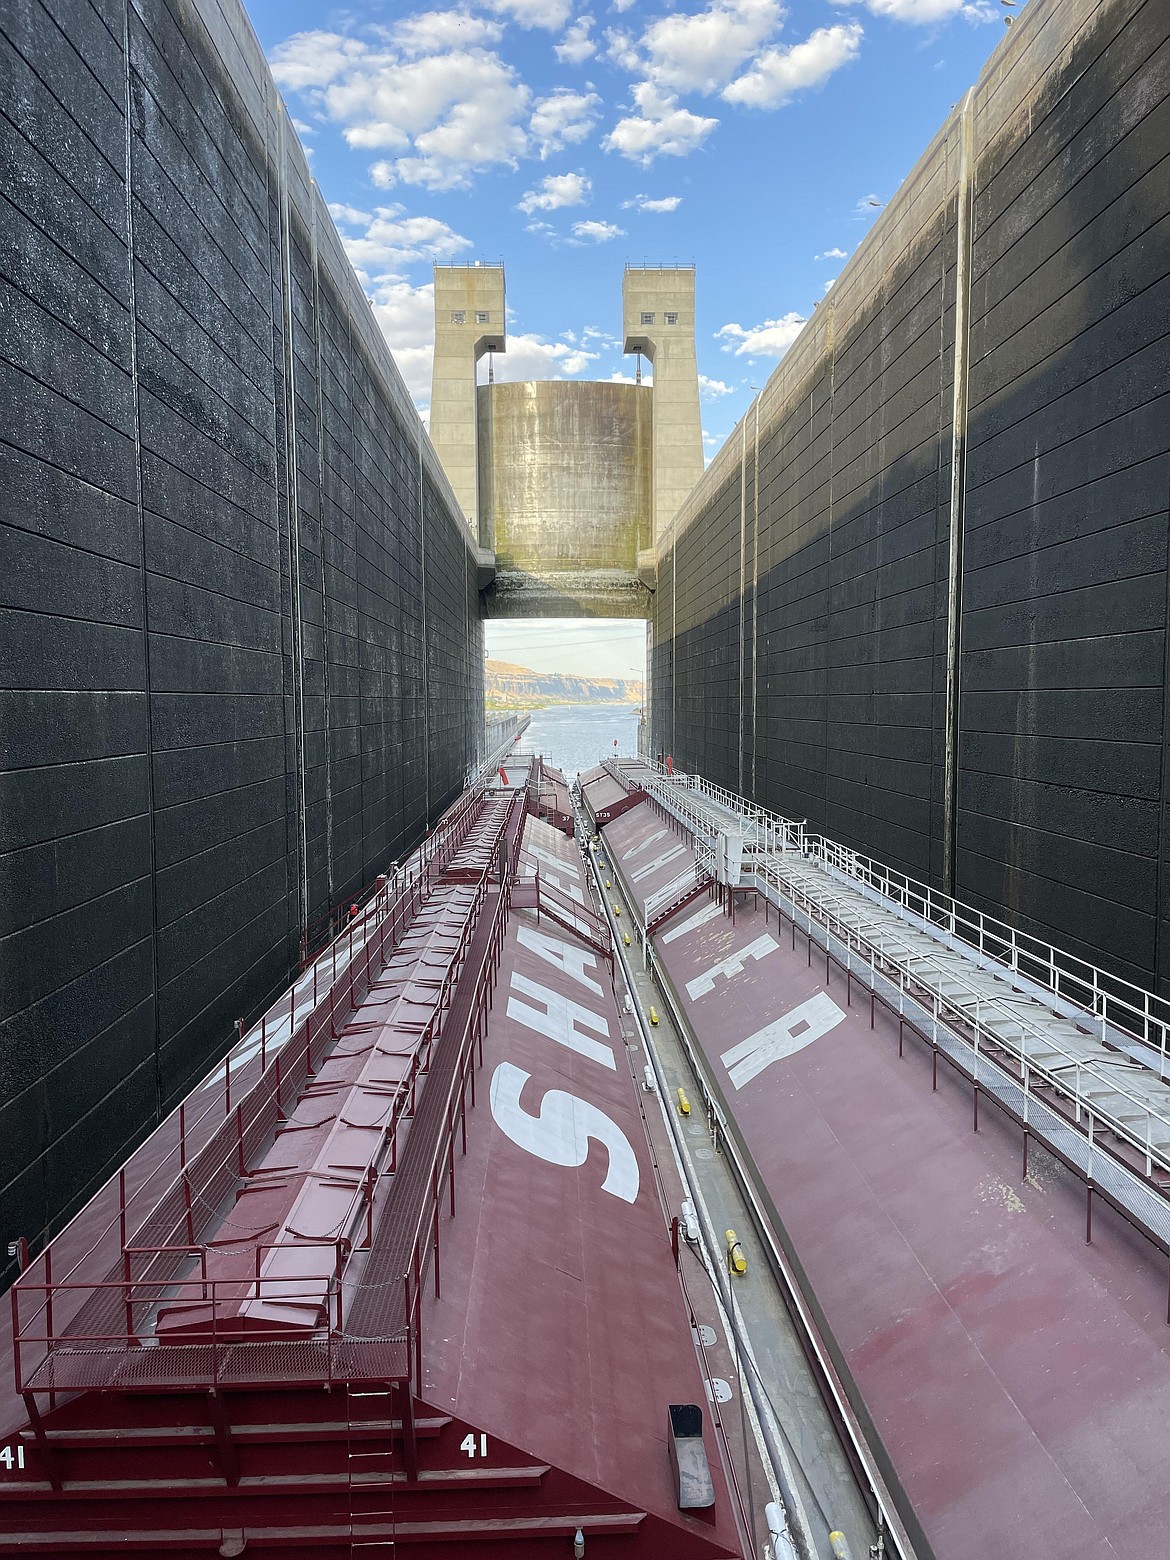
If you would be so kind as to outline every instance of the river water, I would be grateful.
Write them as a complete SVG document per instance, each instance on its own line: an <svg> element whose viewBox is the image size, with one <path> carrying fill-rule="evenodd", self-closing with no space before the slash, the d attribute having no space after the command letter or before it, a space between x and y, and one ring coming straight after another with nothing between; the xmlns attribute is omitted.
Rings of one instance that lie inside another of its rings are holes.
<svg viewBox="0 0 1170 1560"><path fill-rule="evenodd" d="M519 743L523 750L542 754L550 763L564 771L570 782L576 773L594 767L602 757L618 754L625 756L634 755L637 745L638 707L627 704L595 704L572 706L554 706L531 711L531 724Z"/></svg>

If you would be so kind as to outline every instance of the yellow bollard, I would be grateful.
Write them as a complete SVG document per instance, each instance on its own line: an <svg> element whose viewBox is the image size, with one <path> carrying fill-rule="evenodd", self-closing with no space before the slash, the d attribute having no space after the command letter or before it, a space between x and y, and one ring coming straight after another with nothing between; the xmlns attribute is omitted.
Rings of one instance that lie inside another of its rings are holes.
<svg viewBox="0 0 1170 1560"><path fill-rule="evenodd" d="M628 947L631 943L631 939L629 934L625 933L623 936L624 945Z"/></svg>
<svg viewBox="0 0 1170 1560"><path fill-rule="evenodd" d="M689 1099L683 1087L677 1088L678 1108L681 1115L689 1117L691 1109Z"/></svg>
<svg viewBox="0 0 1170 1560"><path fill-rule="evenodd" d="M613 907L614 909L614 914L620 916L621 912L621 906L615 903Z"/></svg>
<svg viewBox="0 0 1170 1560"><path fill-rule="evenodd" d="M612 885L610 879L606 879L605 886L608 890Z"/></svg>
<svg viewBox="0 0 1170 1560"><path fill-rule="evenodd" d="M659 1022L659 1016L654 1006L650 1006L649 1013L650 1023L656 1026Z"/></svg>
<svg viewBox="0 0 1170 1560"><path fill-rule="evenodd" d="M746 1273L747 1266L745 1254L734 1230L730 1228L724 1232L727 1245L727 1259L729 1272L738 1275Z"/></svg>

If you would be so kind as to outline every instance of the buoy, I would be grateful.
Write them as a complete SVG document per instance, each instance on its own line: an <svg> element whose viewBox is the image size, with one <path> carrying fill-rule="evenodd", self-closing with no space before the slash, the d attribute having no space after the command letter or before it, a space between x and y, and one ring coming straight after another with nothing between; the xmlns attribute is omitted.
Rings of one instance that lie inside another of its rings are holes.
<svg viewBox="0 0 1170 1560"><path fill-rule="evenodd" d="M678 1108L681 1115L689 1117L691 1108L688 1096L683 1088L679 1087L677 1090Z"/></svg>
<svg viewBox="0 0 1170 1560"><path fill-rule="evenodd" d="M649 1015L651 1024L656 1026L659 1022L659 1016L654 1006L651 1006L649 1010Z"/></svg>
<svg viewBox="0 0 1170 1560"><path fill-rule="evenodd" d="M727 1258L729 1271L734 1274L741 1275L745 1273L747 1268L746 1257L733 1229L729 1229L724 1232L727 1245Z"/></svg>

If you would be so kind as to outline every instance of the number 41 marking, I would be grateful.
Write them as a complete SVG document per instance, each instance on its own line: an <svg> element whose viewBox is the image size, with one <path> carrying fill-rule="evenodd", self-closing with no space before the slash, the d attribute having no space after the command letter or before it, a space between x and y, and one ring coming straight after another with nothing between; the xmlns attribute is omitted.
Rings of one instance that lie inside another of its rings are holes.
<svg viewBox="0 0 1170 1560"><path fill-rule="evenodd" d="M478 1455L486 1457L488 1449L488 1442L486 1434L480 1434L477 1441L475 1433L468 1433L460 1444L460 1450L466 1453L469 1458L474 1458Z"/></svg>
<svg viewBox="0 0 1170 1560"><path fill-rule="evenodd" d="M22 1471L25 1467L25 1450L23 1445L19 1445L14 1449L11 1445L0 1448L0 1461L8 1472L15 1468Z"/></svg>

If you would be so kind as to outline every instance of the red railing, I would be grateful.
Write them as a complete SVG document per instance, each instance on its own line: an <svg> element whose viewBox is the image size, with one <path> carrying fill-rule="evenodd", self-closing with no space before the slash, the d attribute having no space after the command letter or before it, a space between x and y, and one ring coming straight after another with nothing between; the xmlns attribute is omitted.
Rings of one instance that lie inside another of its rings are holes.
<svg viewBox="0 0 1170 1560"><path fill-rule="evenodd" d="M423 1283L433 1264L436 1297L440 1294L439 1240L439 1208L444 1188L449 1185L451 1213L455 1212L454 1134L457 1121L461 1121L468 1082L474 1105L474 1075L477 1051L480 1066L488 1013L492 1004L492 993L502 953L510 901L510 883L504 883L494 911L485 956L472 991L471 1010L444 1105L442 1126L435 1144L427 1178L427 1193L419 1210L408 1246L408 1257L402 1277L404 1307L410 1366L417 1394L422 1392L422 1353L421 1308ZM467 1146L463 1127L463 1150Z"/></svg>
<svg viewBox="0 0 1170 1560"><path fill-rule="evenodd" d="M358 1004L415 917L429 887L428 874L455 853L475 822L482 787L471 799L464 797L442 820L417 863L394 886L381 892L314 963L311 986L306 976L299 984L304 1000L312 990L309 1012L297 1022L295 1000L279 1021L292 1032L269 1044L267 1020L281 1008L283 997L261 1021L258 1051L233 1065L232 1054L224 1061L222 1090L209 1079L197 1088L89 1207L106 1203L111 1212L92 1243L59 1280L54 1276L51 1244L24 1272L12 1289L16 1390L34 1390L54 1349L136 1350L144 1343L134 1319L163 1293L176 1305L192 1280L182 1270L200 1252L200 1285L239 1299L241 1278L206 1279L206 1252L198 1239L210 1229L224 1227L218 1211L241 1177L332 1046L344 1021ZM464 962L490 883L485 871L463 928L460 947L445 976L428 1020L337 1239L338 1260L327 1290L335 1293L340 1327L341 1279L363 1220L366 1246L372 1238L375 1186L388 1157L396 1165L398 1124L413 1109L418 1078L425 1069ZM225 1344L225 1327L212 1306L209 1340L215 1350ZM310 1278L281 1272L270 1279L286 1300L288 1285ZM476 1027L482 1022L484 973L481 969L473 1001ZM171 1142L151 1169L147 1151L161 1134ZM498 905L493 922L492 960L498 964L498 922L502 913ZM322 1305L321 1273L312 1276L314 1303ZM275 1331L269 1341L291 1342L288 1328ZM215 1354L212 1379L222 1379L223 1361ZM249 1327L248 1347L267 1336ZM235 1051L255 1045L255 1027ZM146 1259L145 1271L134 1272L138 1258ZM293 1241L285 1249L305 1248L305 1241ZM166 1344L166 1352L192 1346Z"/></svg>
<svg viewBox="0 0 1170 1560"><path fill-rule="evenodd" d="M18 1368L17 1387L24 1394L55 1394L88 1390L181 1389L268 1384L287 1387L369 1380L410 1379L411 1350L404 1329L382 1338L353 1340L344 1337L343 1284L340 1274L329 1298L329 1314L319 1328L299 1334L276 1326L250 1325L246 1331L221 1319L241 1287L241 1281L205 1278L199 1270L189 1277L135 1281L130 1299L126 1284L32 1286L43 1290L45 1306L51 1306L53 1295L67 1300L76 1288L88 1299L99 1293L109 1314L128 1316L122 1327L71 1339L31 1332L27 1316L22 1318L16 1289L12 1291L13 1323L22 1322L18 1347L38 1349L38 1364ZM157 1345L149 1329L156 1312L175 1303L207 1305L209 1329L197 1339ZM296 1289L298 1275L281 1275L279 1295L266 1294L263 1275L255 1281L254 1300L311 1305L319 1304L319 1278L306 1274L303 1292ZM176 1248L176 1254L197 1260L200 1248ZM339 1269L346 1257L344 1242L335 1244Z"/></svg>
<svg viewBox="0 0 1170 1560"><path fill-rule="evenodd" d="M488 891L486 876L476 887L460 928L459 942L441 978L430 1015L415 1044L406 1076L398 1083L365 1164L360 1167L352 1197L340 1217L337 1227L338 1260L335 1274L322 1270L318 1274L317 1308L323 1313L328 1310L328 1295L335 1279L339 1279L351 1251L371 1245L373 1229L375 1195L380 1175L397 1170L398 1130L404 1118L416 1115L416 1096L420 1078L429 1071L433 1050L463 968L478 918ZM263 1252L271 1258L278 1253L291 1253L298 1258L305 1246L319 1243L290 1233L289 1238L267 1243L256 1256L258 1274ZM291 1303L280 1294L281 1274L278 1269L265 1275L275 1304ZM253 1297L245 1293L237 1298L247 1301ZM338 1295L338 1324L340 1328L340 1299Z"/></svg>

